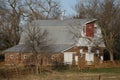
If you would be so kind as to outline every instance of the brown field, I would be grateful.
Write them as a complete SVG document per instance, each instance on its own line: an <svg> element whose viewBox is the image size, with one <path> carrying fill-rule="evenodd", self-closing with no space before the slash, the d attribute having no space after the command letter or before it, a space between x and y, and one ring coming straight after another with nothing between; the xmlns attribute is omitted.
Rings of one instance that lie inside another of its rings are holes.
<svg viewBox="0 0 120 80"><path fill-rule="evenodd" d="M81 71L82 70L78 70L78 68L62 69L60 68L59 70L59 68L53 71L52 69L52 71L42 72L41 74L37 75L34 74L34 70L32 73L30 68L30 70L26 68L22 70L23 69L18 68L16 73L16 68L15 71L11 69L7 69L9 68L7 67L6 66L4 71L1 65L0 70L0 80L120 80L120 68L119 66L111 68L103 68L89 69L85 69Z"/></svg>
<svg viewBox="0 0 120 80"><path fill-rule="evenodd" d="M28 74L30 75L23 75L12 78L8 78L4 79L6 78L2 79L2 77L0 80L120 80L120 75L119 77L120 73L90 73L76 72L71 73L73 72L54 72L50 73L46 72L48 73L42 73L38 75Z"/></svg>

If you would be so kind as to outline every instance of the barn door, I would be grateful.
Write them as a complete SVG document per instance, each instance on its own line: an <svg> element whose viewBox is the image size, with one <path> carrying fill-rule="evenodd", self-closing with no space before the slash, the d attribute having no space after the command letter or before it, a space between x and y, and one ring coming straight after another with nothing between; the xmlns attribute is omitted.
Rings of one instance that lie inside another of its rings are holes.
<svg viewBox="0 0 120 80"><path fill-rule="evenodd" d="M73 56L74 52L64 52L64 64L71 64L72 66Z"/></svg>
<svg viewBox="0 0 120 80"><path fill-rule="evenodd" d="M85 56L85 60L87 63L87 65L92 65L94 62L94 53L86 53Z"/></svg>
<svg viewBox="0 0 120 80"><path fill-rule="evenodd" d="M94 37L94 23L88 23L90 24L86 24L86 36L89 37Z"/></svg>

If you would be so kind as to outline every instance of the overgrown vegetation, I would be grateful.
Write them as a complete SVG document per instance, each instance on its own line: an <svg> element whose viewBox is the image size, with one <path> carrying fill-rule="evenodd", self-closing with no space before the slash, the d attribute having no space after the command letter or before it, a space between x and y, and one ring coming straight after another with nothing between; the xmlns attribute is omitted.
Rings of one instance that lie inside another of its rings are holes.
<svg viewBox="0 0 120 80"><path fill-rule="evenodd" d="M76 67L65 66L61 68L57 68L55 71L61 72L64 73L82 73L80 72L85 73L120 73L120 67L116 67L115 69L115 67L111 68L93 68L95 69L86 68L78 70L78 68Z"/></svg>
<svg viewBox="0 0 120 80"><path fill-rule="evenodd" d="M60 13L61 9L60 11L60 5L58 1L50 0L0 0L0 50L4 50L13 46L17 45L19 43L20 37L24 23L30 22L34 20L48 19L50 18L55 19L59 18Z"/></svg>
<svg viewBox="0 0 120 80"><path fill-rule="evenodd" d="M120 68L95 68L97 69L92 69L85 71L82 72L89 73L120 73Z"/></svg>
<svg viewBox="0 0 120 80"><path fill-rule="evenodd" d="M38 80L100 80L100 79L104 80L108 80L109 78L113 79L112 77L117 80L118 80L120 79L119 74L120 76L120 68L106 68L96 69L92 69L80 71L76 68L77 69L73 68L75 69L71 69L67 68L69 69L65 69L61 71L45 72L42 73L37 75L33 74L28 74L30 73L22 75L15 76L11 77L10 75L8 79L8 75L4 75L4 77L1 77L0 75L0 79L3 80L7 80L5 79L12 80L35 80L33 79ZM3 72L3 69L0 69L0 72Z"/></svg>

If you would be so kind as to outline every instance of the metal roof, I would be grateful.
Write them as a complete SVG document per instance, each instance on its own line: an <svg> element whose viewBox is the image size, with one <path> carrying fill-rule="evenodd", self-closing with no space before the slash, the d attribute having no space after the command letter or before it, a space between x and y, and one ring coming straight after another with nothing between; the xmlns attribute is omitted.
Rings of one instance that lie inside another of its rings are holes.
<svg viewBox="0 0 120 80"><path fill-rule="evenodd" d="M38 20L34 21L31 23L30 24L31 26L36 27L40 27L42 29L46 29L49 33L49 38L53 40L52 46L53 50L53 52L60 52L74 45L75 44L75 40L73 38L73 34L70 34L69 29L69 27L74 26L74 27L78 26L81 27L86 24L86 23L91 21L95 21L95 19L69 19L65 20ZM5 52L24 52L29 51L30 53L30 49L25 48L24 46L26 37L25 28L23 28L23 33L22 31L21 38L19 44L15 46L4 51Z"/></svg>
<svg viewBox="0 0 120 80"><path fill-rule="evenodd" d="M29 48L24 45L24 44L21 44L14 46L2 52L4 53L8 53L6 52L12 53L12 52L25 53L26 52L27 53L31 53L32 52L32 48ZM50 46L51 50L50 51L48 50L49 51L39 50L41 51L54 53L58 53L74 45L62 44L55 44L57 45L52 45Z"/></svg>
<svg viewBox="0 0 120 80"><path fill-rule="evenodd" d="M73 25L74 26L83 25L83 24L93 20L96 20L94 19L67 19L63 20L36 20L31 23L36 24L37 27L37 25L40 26L47 26L51 27L49 26L55 27L59 26L57 27L64 26L68 26Z"/></svg>
<svg viewBox="0 0 120 80"><path fill-rule="evenodd" d="M77 26L81 27L88 22L93 21L91 20L95 20L96 19L89 20L91 19L69 19L65 20L36 20L29 24L34 27L40 27L40 28L48 31L49 33L49 38L51 38L54 42L54 44L74 44L75 42L73 39L73 34L70 34L69 28L72 26L73 27L79 27ZM23 32L21 36L21 38L19 44L24 44L25 40L26 34L24 30L26 29L24 28L23 27Z"/></svg>

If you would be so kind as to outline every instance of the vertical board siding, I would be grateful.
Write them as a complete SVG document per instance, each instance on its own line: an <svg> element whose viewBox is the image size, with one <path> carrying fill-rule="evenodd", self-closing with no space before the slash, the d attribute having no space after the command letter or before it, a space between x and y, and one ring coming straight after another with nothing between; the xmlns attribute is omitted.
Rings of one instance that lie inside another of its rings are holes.
<svg viewBox="0 0 120 80"><path fill-rule="evenodd" d="M94 37L94 23L88 23L90 24L86 24L86 37Z"/></svg>

